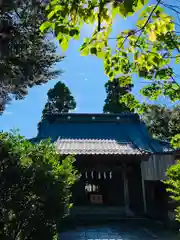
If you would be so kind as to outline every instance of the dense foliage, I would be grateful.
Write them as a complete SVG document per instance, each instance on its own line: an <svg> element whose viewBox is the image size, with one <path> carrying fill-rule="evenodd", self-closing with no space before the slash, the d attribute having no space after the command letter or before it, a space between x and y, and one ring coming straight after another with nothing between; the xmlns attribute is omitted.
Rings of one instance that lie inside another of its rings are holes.
<svg viewBox="0 0 180 240"><path fill-rule="evenodd" d="M108 81L105 85L107 97L106 96L105 103L103 108L103 112L106 113L114 113L129 112L130 110L124 103L120 101L123 96L132 90L133 85L130 85L122 87L120 86L119 79L115 79L112 81Z"/></svg>
<svg viewBox="0 0 180 240"><path fill-rule="evenodd" d="M78 177L77 173L73 166L74 159L71 157L66 157L63 161L59 156L54 147L49 141L40 142L39 144L33 144L16 134L0 133L0 154L1 158L0 165L0 187L1 191L0 198L0 238L4 240L14 239L18 240L51 239L56 239L57 235L57 231L62 220L68 213L70 207L71 187Z"/></svg>
<svg viewBox="0 0 180 240"><path fill-rule="evenodd" d="M167 174L168 180L164 182L166 183L168 187L167 186L167 191L170 192L171 196L171 200L172 199L175 201L176 205L175 211L176 217L176 219L179 223L180 221L180 160L178 160L176 164L172 165L167 171ZM180 149L180 133L174 136L171 141L172 146L176 149Z"/></svg>
<svg viewBox="0 0 180 240"><path fill-rule="evenodd" d="M140 78L146 79L147 85L140 90L140 93L146 97L153 100L158 98L161 94L168 97L173 101L180 99L180 87L176 79L176 76L172 68L172 63L180 64L180 37L176 31L174 18L168 15L161 6L170 8L174 11L178 11L172 4L166 4L161 0L157 0L155 5L149 5L147 0L131 0L127 1L121 0L95 0L91 1L87 0L51 0L46 10L48 20L41 25L41 31L45 32L49 29L53 30L62 48L66 51L70 39L78 39L83 23L94 24L96 27L91 38L85 38L80 50L82 55L95 55L103 60L105 72L110 80L118 78L121 86L132 84L132 74L136 75ZM114 20L118 15L124 18L130 17L138 12L138 20L133 29L121 30L116 37L111 37L111 33ZM131 109L135 108L140 111L142 105L137 100L131 93L127 93L121 100L128 104ZM116 43L115 48L109 45L109 39L115 39Z"/></svg>
<svg viewBox="0 0 180 240"><path fill-rule="evenodd" d="M69 88L63 83L59 81L55 85L51 90L50 88L47 94L48 98L48 99L42 112L42 119L46 118L47 115L50 115L60 113L65 113L75 109L76 107L76 103L74 98L71 93Z"/></svg>
<svg viewBox="0 0 180 240"><path fill-rule="evenodd" d="M167 106L153 105L146 105L146 108L144 108L144 112L142 114L142 118L145 122L151 134L155 137L162 140L166 140L171 141L172 137L179 133L180 133L180 105L177 105L171 108L165 107Z"/></svg>
<svg viewBox="0 0 180 240"><path fill-rule="evenodd" d="M41 84L46 83L48 80L56 78L61 72L60 70L51 70L54 64L61 61L63 58L56 54L56 48L53 42L48 35L41 35L39 29L40 26L45 19L43 1L37 0L25 0L21 1L15 0L4 0L0 2L0 74L0 112L3 112L6 104L13 99L22 99L28 92L28 88Z"/></svg>

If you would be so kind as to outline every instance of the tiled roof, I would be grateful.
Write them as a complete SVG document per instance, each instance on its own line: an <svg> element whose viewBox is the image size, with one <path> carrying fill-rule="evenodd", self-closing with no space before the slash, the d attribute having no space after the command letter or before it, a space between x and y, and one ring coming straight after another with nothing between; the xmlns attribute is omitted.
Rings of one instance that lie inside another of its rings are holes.
<svg viewBox="0 0 180 240"><path fill-rule="evenodd" d="M127 143L119 143L115 140L107 140L101 139L103 140L95 139L58 139L56 143L57 148L60 152L62 154L67 155L65 154L86 155L93 155L97 154L108 155L140 155L146 152L139 150L140 149L134 147L133 144Z"/></svg>
<svg viewBox="0 0 180 240"><path fill-rule="evenodd" d="M130 113L116 114L66 114L53 115L41 122L37 138L31 140L33 142L37 142L42 139L51 138L52 142L55 142L58 148L62 154L130 154L157 153L168 153L172 151L168 143L159 141L152 138L147 129L144 123L140 120L138 115Z"/></svg>

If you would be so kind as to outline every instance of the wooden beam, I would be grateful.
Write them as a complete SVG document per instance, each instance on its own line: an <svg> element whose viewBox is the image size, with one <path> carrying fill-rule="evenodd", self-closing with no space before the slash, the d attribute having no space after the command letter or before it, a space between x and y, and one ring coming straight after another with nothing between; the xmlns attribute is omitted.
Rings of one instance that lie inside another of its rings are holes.
<svg viewBox="0 0 180 240"><path fill-rule="evenodd" d="M124 185L124 197L125 207L126 213L128 212L129 208L129 195L128 182L126 168L126 164L124 164L123 167L123 172L122 170Z"/></svg>

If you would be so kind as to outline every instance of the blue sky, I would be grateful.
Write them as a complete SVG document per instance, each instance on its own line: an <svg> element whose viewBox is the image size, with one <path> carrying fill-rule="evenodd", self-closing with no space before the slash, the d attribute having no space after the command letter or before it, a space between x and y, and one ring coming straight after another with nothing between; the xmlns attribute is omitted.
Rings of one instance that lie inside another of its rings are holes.
<svg viewBox="0 0 180 240"><path fill-rule="evenodd" d="M0 118L0 122L1 130L8 131L11 129L19 129L21 134L28 138L35 137L37 133L37 124L41 117L41 113L47 98L47 91L54 86L58 80L65 82L70 89L77 102L77 107L76 112L97 113L102 112L105 96L106 98L104 83L108 80L106 75L104 74L103 61L92 56L82 57L78 50L82 42L84 37L90 36L93 26L84 26L83 29L80 41L71 41L69 48L65 54L66 56L65 60L54 67L64 70L64 72L58 79L49 81L47 84L30 89L28 96L24 100L14 101L7 107L5 113ZM118 32L124 29L133 28L136 18L137 17L131 17L130 19L126 20L119 19L115 22L112 36L116 36ZM143 80L135 85L134 92L138 98L140 98L138 91L142 86ZM60 49L56 50L61 54Z"/></svg>

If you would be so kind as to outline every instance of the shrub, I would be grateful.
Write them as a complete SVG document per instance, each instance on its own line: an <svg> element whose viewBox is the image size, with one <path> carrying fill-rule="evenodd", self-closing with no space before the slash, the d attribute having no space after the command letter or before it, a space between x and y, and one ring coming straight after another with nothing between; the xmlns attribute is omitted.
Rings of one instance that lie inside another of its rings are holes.
<svg viewBox="0 0 180 240"><path fill-rule="evenodd" d="M48 240L57 238L58 225L62 222L63 218L67 215L71 206L71 187L79 177L73 165L74 159L73 157L69 156L62 160L59 155L54 146L49 140L43 141L37 144L33 144L21 136L13 133L0 133L0 222L0 231L1 239L32 240L39 239Z"/></svg>

